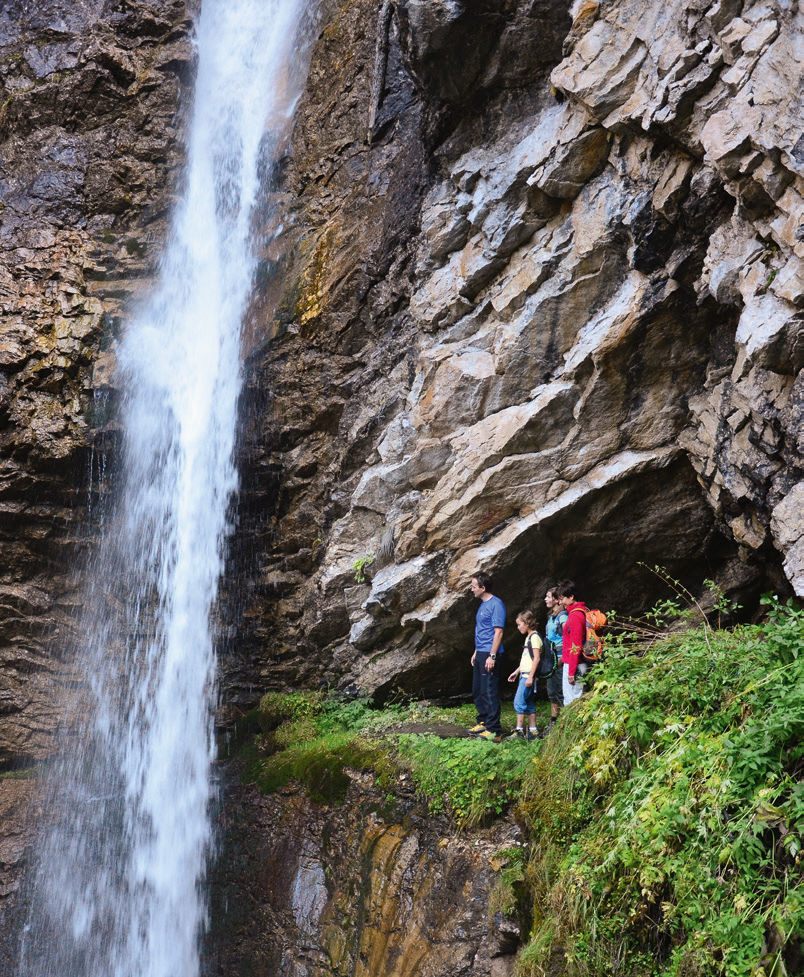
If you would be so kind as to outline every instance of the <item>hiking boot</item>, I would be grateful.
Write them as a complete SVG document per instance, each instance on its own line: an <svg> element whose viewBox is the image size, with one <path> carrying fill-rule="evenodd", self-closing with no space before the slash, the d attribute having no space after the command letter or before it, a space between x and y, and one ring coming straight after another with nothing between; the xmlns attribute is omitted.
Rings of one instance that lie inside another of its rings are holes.
<svg viewBox="0 0 804 977"><path fill-rule="evenodd" d="M546 738L556 725L556 719L551 719L547 726L543 729L541 733L539 734L542 739Z"/></svg>
<svg viewBox="0 0 804 977"><path fill-rule="evenodd" d="M524 740L526 737L525 730L518 728L506 738L509 740Z"/></svg>
<svg viewBox="0 0 804 977"><path fill-rule="evenodd" d="M481 722L476 725L470 728L466 728L466 733L472 736L476 736L482 733L486 730L485 723Z"/></svg>
<svg viewBox="0 0 804 977"><path fill-rule="evenodd" d="M490 730L486 730L478 734L478 738L484 740L488 742L500 743L502 738L501 735Z"/></svg>
<svg viewBox="0 0 804 977"><path fill-rule="evenodd" d="M526 735L526 739L528 743L533 742L540 738L538 730L536 727L528 729Z"/></svg>

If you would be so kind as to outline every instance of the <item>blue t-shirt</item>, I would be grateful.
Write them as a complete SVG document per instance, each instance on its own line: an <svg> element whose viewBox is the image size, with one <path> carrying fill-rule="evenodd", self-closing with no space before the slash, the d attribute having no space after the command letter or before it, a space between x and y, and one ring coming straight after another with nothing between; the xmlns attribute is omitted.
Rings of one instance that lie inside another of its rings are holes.
<svg viewBox="0 0 804 977"><path fill-rule="evenodd" d="M475 651L487 653L492 650L495 627L504 628L506 616L506 609L501 599L493 595L486 601L481 600L476 617L475 640ZM502 654L503 650L501 646L498 653Z"/></svg>
<svg viewBox="0 0 804 977"><path fill-rule="evenodd" d="M560 660L562 651L563 639L563 625L567 620L568 615L563 609L557 616L549 616L546 625L546 638L553 648L557 658Z"/></svg>

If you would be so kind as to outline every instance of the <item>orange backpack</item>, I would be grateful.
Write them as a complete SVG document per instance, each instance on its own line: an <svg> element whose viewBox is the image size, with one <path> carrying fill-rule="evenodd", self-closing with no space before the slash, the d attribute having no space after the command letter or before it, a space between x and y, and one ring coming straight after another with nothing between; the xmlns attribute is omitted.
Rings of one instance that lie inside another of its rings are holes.
<svg viewBox="0 0 804 977"><path fill-rule="evenodd" d="M591 665L602 661L604 656L604 640L597 632L606 625L607 620L606 615L599 610L594 609L585 611L585 632L584 641L580 653L580 659L583 663ZM582 610L578 607L572 613Z"/></svg>

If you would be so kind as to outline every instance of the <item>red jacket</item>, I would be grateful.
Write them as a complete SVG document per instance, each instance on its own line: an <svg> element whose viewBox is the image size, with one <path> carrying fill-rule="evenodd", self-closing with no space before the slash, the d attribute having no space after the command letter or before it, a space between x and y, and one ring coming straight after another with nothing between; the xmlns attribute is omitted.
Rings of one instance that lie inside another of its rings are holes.
<svg viewBox="0 0 804 977"><path fill-rule="evenodd" d="M563 644L562 659L564 664L568 665L568 677L575 677L580 654L586 635L586 614L588 609L583 602L575 602L566 607L568 618L563 627ZM573 612L577 610L583 610L583 615Z"/></svg>

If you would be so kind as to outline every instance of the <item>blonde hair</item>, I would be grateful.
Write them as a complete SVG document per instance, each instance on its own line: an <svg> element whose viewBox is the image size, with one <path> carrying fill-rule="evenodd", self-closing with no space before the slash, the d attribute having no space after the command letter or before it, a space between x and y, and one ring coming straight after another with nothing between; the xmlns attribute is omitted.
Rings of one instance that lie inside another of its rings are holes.
<svg viewBox="0 0 804 977"><path fill-rule="evenodd" d="M532 630L536 629L537 620L534 614L530 610L526 610L519 613L516 618L517 622L521 621L528 629Z"/></svg>

